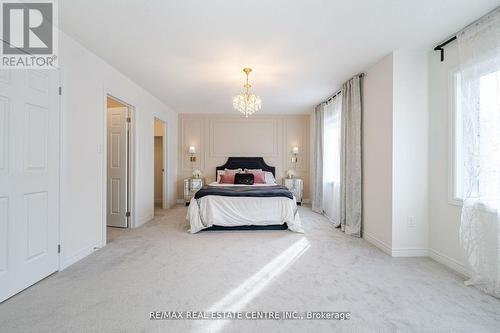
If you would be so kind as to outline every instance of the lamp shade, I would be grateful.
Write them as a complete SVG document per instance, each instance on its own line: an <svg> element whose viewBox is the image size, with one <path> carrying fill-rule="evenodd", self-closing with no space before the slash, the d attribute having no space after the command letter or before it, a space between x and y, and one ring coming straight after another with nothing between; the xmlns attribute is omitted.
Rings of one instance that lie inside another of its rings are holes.
<svg viewBox="0 0 500 333"><path fill-rule="evenodd" d="M295 154L299 154L299 147L296 146L292 148L292 153Z"/></svg>
<svg viewBox="0 0 500 333"><path fill-rule="evenodd" d="M191 154L195 154L196 152L195 146L190 146L189 149L189 153Z"/></svg>

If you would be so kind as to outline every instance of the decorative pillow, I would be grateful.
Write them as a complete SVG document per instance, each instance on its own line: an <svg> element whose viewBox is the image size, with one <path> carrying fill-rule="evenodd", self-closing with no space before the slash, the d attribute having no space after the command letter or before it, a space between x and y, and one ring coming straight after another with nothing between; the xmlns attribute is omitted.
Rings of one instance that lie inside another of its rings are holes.
<svg viewBox="0 0 500 333"><path fill-rule="evenodd" d="M254 178L254 183L256 183L265 184L266 182L265 177L265 173L261 171L247 170L246 169L247 174L253 174Z"/></svg>
<svg viewBox="0 0 500 333"><path fill-rule="evenodd" d="M235 182L235 175L231 174L231 175L222 174L221 176L220 174L220 179L219 183L224 184L234 184Z"/></svg>
<svg viewBox="0 0 500 333"><path fill-rule="evenodd" d="M258 172L254 173L254 183L265 184L266 182L265 177L265 173L263 172Z"/></svg>
<svg viewBox="0 0 500 333"><path fill-rule="evenodd" d="M224 174L232 174L234 177L234 174L242 172L242 169L240 168L238 169L233 169L217 170L217 182L220 183L220 176Z"/></svg>
<svg viewBox="0 0 500 333"><path fill-rule="evenodd" d="M234 180L234 184L253 185L254 183L254 175L249 173L237 173L235 176Z"/></svg>

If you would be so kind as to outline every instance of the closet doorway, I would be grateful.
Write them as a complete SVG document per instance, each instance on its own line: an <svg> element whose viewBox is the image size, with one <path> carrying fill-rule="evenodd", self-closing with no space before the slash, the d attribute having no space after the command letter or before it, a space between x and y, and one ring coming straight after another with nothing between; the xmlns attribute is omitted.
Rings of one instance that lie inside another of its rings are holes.
<svg viewBox="0 0 500 333"><path fill-rule="evenodd" d="M131 141L131 132L133 107L108 94L107 99L107 113L106 122L107 126L106 145L106 191L107 195L106 204L106 225L109 227L127 228L131 226L131 194Z"/></svg>
<svg viewBox="0 0 500 333"><path fill-rule="evenodd" d="M166 169L166 155L167 157L166 149L167 145L166 144L166 123L160 119L156 118L154 120L154 203L155 209L159 209L166 208Z"/></svg>

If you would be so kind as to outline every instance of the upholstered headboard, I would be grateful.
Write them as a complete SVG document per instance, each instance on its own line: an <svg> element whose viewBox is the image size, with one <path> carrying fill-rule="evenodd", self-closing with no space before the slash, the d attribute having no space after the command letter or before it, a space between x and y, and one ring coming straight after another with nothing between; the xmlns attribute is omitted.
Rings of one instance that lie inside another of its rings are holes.
<svg viewBox="0 0 500 333"><path fill-rule="evenodd" d="M266 164L266 163L262 157L229 157L227 161L224 165L216 167L216 178L217 176L217 171L226 169L236 169L240 168L245 169L260 169L270 172L275 176L275 167L270 166Z"/></svg>

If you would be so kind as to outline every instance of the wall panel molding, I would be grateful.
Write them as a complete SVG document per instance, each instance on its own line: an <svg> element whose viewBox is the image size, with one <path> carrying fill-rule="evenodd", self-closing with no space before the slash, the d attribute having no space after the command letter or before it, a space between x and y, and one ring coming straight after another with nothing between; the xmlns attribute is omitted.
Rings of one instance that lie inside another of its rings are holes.
<svg viewBox="0 0 500 333"><path fill-rule="evenodd" d="M203 161L202 154L199 152L204 152L205 148L203 137L203 120L194 118L189 120L181 119L180 132L181 136L179 141L181 142L179 154L180 157L182 157L181 162L181 170L191 172L192 168L199 169L203 169ZM189 161L189 157L188 148L192 145L196 146L197 155L197 161L193 163Z"/></svg>
<svg viewBox="0 0 500 333"><path fill-rule="evenodd" d="M291 148L295 145L300 147L299 162L295 171L296 175L304 179L304 185L305 198L309 197L309 185L310 115L259 115L246 118L236 115L208 114L179 114L179 166L178 189L179 197L182 197L182 179L191 176L192 167L189 161L188 147L194 144L197 150L197 161L193 167L200 169L208 182L215 181L215 167L224 164L228 156L262 156L268 164L276 167L277 180L280 184L287 170L292 167L291 160Z"/></svg>
<svg viewBox="0 0 500 333"><path fill-rule="evenodd" d="M209 137L210 142L209 153L209 157L248 156L277 157L279 154L278 123L278 119L265 119L261 118L245 119L235 119L219 118L217 119L209 119Z"/></svg>

